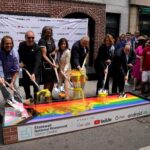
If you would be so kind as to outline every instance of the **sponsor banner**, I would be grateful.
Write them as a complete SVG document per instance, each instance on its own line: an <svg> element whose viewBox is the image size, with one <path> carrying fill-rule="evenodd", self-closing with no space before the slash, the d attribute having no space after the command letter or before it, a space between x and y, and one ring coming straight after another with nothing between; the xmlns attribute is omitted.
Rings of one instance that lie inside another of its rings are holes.
<svg viewBox="0 0 150 150"><path fill-rule="evenodd" d="M82 36L87 35L88 31L88 19L70 19L54 18L42 17L26 16L8 15L0 14L0 40L5 35L9 35L13 37L14 41L14 49L16 49L17 51L20 42L23 41L24 41L25 32L29 31L30 30L34 32L35 34L36 42L38 42L41 36L41 32L43 27L46 26L51 26L53 29L53 36L57 47L58 40L63 37L64 37L68 40L69 44L70 49L71 48L74 42L80 39L81 39Z"/></svg>
<svg viewBox="0 0 150 150"><path fill-rule="evenodd" d="M120 121L131 119L138 117L145 116L150 114L150 104L148 105L146 105L134 107L123 109L112 111L90 115L82 116L76 116L72 118L66 118L59 120L34 124L21 126L18 127L18 141L22 141L42 137L59 134L73 131L77 130L84 129L97 126L104 125Z"/></svg>

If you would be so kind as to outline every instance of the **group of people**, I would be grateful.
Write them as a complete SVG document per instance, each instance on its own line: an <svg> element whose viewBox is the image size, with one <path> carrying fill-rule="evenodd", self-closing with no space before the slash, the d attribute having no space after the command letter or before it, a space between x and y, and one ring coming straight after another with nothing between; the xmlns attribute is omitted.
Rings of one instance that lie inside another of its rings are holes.
<svg viewBox="0 0 150 150"><path fill-rule="evenodd" d="M100 45L97 57L95 61L95 69L98 81L97 84L97 88L96 93L98 96L98 91L104 87L105 89L109 91L109 82L112 81L112 89L111 93L116 93L119 89L119 93L121 93L125 92L125 83L127 84L132 82L133 84L133 90L141 90L141 94L145 94L146 92L145 90L147 82L149 87L150 87L150 84L149 85L150 79L150 41L147 37L143 36L142 37L138 31L133 35L130 35L132 34L128 32L125 34L121 34L117 41L115 42L112 36L113 35L108 34L104 39L103 43ZM105 76L107 73L107 78L106 82L104 82ZM148 94L150 94L150 88L147 90Z"/></svg>
<svg viewBox="0 0 150 150"><path fill-rule="evenodd" d="M84 64L88 54L89 50L89 37L87 36L82 37L82 38L74 43L71 50L69 48L68 42L66 38L61 38L58 43L57 47L53 38L53 31L51 27L45 26L42 30L41 38L40 38L38 43L35 42L35 34L31 31L27 31L25 34L25 40L19 44L18 51L13 49L14 44L13 42L13 38L7 35L2 38L0 46L0 83L4 85L5 81L9 83L11 88L17 90L19 86L19 71L22 67L22 75L23 73L22 83L25 93L25 99L31 99L32 97L30 89L30 85L33 85L34 89L34 99L36 99L36 94L39 90L37 86L33 84L36 80L36 83L40 84L41 77L44 85L44 89L48 89L52 93L53 88L55 83L61 84L64 83L64 87L65 91L66 99L70 99L69 90L70 78L69 73L72 69L76 69L80 71L82 69L86 70ZM112 93L120 92L120 93L124 92L125 88L125 83L128 79L133 80L133 90L136 90L138 82L142 83L141 84L141 92L144 93L144 89L145 85L150 79L150 41L145 38L144 36L140 36L139 32L135 32L135 34L133 37L129 32L125 34L121 34L117 41L115 42L113 37L109 34L106 35L102 43L99 48L97 57L96 58L94 64L98 82L97 83L96 95L98 95L99 90L103 88L109 90L109 81L112 80ZM29 73L28 75L27 70Z"/></svg>
<svg viewBox="0 0 150 150"><path fill-rule="evenodd" d="M25 34L25 40L19 44L18 50L13 49L14 44L12 36L4 36L1 41L0 48L0 61L1 65L0 72L1 79L5 79L0 81L1 84L5 84L4 80L9 83L11 88L17 90L19 86L19 71L22 67L22 85L24 89L25 93L25 99L33 99L30 89L30 85L33 85L34 91L34 99L36 99L36 94L39 90L37 86L32 83L36 82L40 85L41 77L44 85L44 89L49 89L50 92L52 92L55 83L61 84L64 83L66 99L69 99L69 73L72 69L76 69L80 70L83 64L83 62L86 57L88 53L89 38L88 36L84 36L78 41L74 43L71 51L69 48L68 42L66 38L61 38L58 43L57 47L53 38L53 29L49 26L45 26L42 30L41 37L38 43L35 42L35 34L31 31L27 31Z"/></svg>

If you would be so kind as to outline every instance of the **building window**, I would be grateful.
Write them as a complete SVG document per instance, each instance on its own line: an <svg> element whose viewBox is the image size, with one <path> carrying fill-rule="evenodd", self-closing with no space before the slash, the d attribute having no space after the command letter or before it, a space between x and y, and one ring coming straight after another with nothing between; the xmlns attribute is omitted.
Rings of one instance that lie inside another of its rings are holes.
<svg viewBox="0 0 150 150"><path fill-rule="evenodd" d="M110 13L106 13L106 34L110 34L113 35L114 38L117 38L119 36L119 32L120 20L120 14Z"/></svg>
<svg viewBox="0 0 150 150"><path fill-rule="evenodd" d="M150 36L150 16L149 18L150 14L150 7L140 7L139 10L139 26L140 32L142 35L146 35Z"/></svg>

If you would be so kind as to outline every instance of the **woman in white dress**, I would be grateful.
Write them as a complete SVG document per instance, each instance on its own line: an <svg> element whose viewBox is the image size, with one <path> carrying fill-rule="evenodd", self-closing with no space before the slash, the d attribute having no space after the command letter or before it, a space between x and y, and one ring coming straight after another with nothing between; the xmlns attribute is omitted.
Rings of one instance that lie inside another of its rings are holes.
<svg viewBox="0 0 150 150"><path fill-rule="evenodd" d="M59 79L60 84L64 83L64 84L66 99L67 101L69 98L69 87L70 87L69 83L70 77L69 78L69 73L71 69L70 61L71 53L69 49L68 50L69 45L68 47L68 43L67 39L63 38L61 38L58 43L58 49L56 57L56 63L57 63L59 67L58 72Z"/></svg>

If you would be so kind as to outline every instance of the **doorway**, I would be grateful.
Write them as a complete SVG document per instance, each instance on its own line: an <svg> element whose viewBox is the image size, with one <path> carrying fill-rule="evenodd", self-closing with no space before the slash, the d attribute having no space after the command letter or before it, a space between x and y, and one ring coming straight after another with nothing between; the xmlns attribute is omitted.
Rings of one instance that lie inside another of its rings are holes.
<svg viewBox="0 0 150 150"><path fill-rule="evenodd" d="M88 66L92 67L94 62L94 46L95 32L95 22L91 17L86 14L78 12L74 12L76 13L72 13L65 16L64 18L73 18L77 19L88 18L88 35L90 39L89 50L90 50L89 53Z"/></svg>

